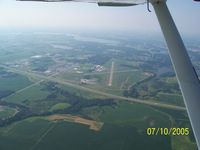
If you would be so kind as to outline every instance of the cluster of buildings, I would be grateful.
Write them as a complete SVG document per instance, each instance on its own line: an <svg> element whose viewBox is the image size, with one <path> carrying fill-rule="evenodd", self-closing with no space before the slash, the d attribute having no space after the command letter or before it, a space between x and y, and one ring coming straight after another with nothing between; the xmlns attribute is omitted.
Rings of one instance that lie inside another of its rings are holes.
<svg viewBox="0 0 200 150"><path fill-rule="evenodd" d="M101 65L94 65L96 66L92 67L92 71L93 70L97 72L101 72L105 70L105 67Z"/></svg>

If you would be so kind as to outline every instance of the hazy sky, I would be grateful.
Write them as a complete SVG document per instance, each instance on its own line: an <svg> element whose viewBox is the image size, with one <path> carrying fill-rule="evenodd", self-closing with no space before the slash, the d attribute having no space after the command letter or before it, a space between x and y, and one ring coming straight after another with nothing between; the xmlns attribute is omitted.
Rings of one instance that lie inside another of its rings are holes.
<svg viewBox="0 0 200 150"><path fill-rule="evenodd" d="M117 8L107 7L99 7L95 4L78 3L68 2L49 3L33 2L21 2L13 0L0 0L0 28L5 27L49 27L81 28L86 29L90 28L95 29L110 29L129 30L147 32L160 32L160 28L154 12L152 7L151 9L152 11L150 14L147 10L145 5L130 7ZM192 0L168 0L168 6L181 33L191 34L195 34L200 35L200 3L195 2Z"/></svg>

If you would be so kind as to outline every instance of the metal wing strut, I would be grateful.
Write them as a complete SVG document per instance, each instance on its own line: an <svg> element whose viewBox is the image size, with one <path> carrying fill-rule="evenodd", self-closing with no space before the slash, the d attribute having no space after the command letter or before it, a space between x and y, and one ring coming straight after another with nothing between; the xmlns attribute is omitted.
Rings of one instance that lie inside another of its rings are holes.
<svg viewBox="0 0 200 150"><path fill-rule="evenodd" d="M159 22L166 41L169 51L170 56L178 81L184 100L187 110L189 117L194 133L198 147L199 149L200 147L200 83L198 77L189 57L183 42L171 15L166 4L166 0L151 0L151 2L153 6Z"/></svg>

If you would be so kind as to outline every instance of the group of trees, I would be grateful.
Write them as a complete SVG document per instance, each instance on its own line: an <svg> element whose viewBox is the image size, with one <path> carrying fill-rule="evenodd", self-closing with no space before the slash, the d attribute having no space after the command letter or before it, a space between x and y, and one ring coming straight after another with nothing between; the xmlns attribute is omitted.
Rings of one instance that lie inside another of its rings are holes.
<svg viewBox="0 0 200 150"><path fill-rule="evenodd" d="M74 62L77 63L77 62L81 64L90 63L96 65L103 65L104 64L111 59L111 57L107 55L103 54L98 54L100 55L95 55L88 58L82 59L74 59L70 61Z"/></svg>
<svg viewBox="0 0 200 150"><path fill-rule="evenodd" d="M167 93L178 93L180 90L178 85L175 81L174 83L169 83L164 80L170 77L174 76L174 73L166 73L162 75L158 77L157 78L155 74L152 76L151 76L148 78L137 83L133 86L128 91L124 91L124 96L129 97L139 98L143 99L156 98L158 93L160 92Z"/></svg>
<svg viewBox="0 0 200 150"><path fill-rule="evenodd" d="M53 83L51 82L45 83L46 86L45 89L51 90L51 94L47 96L45 100L48 101L55 101L56 103L61 102L66 102L70 104L70 107L67 108L62 110L58 110L57 112L68 113L79 113L83 108L95 106L105 106L105 105L109 106L114 105L116 104L113 99L88 99L81 96L77 96L76 93L69 92L58 87Z"/></svg>
<svg viewBox="0 0 200 150"><path fill-rule="evenodd" d="M52 112L53 111L35 111L35 109L31 108L34 106L27 106L19 104L7 102L5 101L0 101L0 105L9 106L9 107L17 109L18 111L15 115L5 119L0 119L0 126L5 126L17 121L19 121L25 119L29 117L36 116L42 116L51 115L57 113L77 114L80 114L81 110L88 107L97 106L101 107L102 106L111 106L116 105L116 102L112 99L91 99L83 98L82 96L78 96L74 93L69 92L60 88L56 86L56 83L50 82L46 82L42 84L44 84L44 88L41 90L46 90L51 92L50 96L49 94L45 99L43 99L39 101L46 102L50 101L53 105L61 102L65 102L70 104L70 107L68 107L64 109L56 110Z"/></svg>
<svg viewBox="0 0 200 150"><path fill-rule="evenodd" d="M152 73L153 75L148 77L148 78L145 79L138 82L131 87L130 90L123 91L125 92L122 94L126 97L132 97L137 98L141 96L140 94L141 90L142 89L146 91L148 90L148 87L143 85L147 85L145 84L147 83L156 77L156 74Z"/></svg>
<svg viewBox="0 0 200 150"><path fill-rule="evenodd" d="M53 64L55 62L49 57L43 57L39 58L31 60L31 67L32 67L34 71L38 71L42 72L47 70L49 67L49 66Z"/></svg>
<svg viewBox="0 0 200 150"><path fill-rule="evenodd" d="M0 105L5 106L7 106L11 108L17 109L18 112L13 116L11 117L9 117L5 119L0 119L0 126L3 126L11 124L13 122L21 120L26 118L34 114L26 107L22 105L8 102L4 101L0 101Z"/></svg>

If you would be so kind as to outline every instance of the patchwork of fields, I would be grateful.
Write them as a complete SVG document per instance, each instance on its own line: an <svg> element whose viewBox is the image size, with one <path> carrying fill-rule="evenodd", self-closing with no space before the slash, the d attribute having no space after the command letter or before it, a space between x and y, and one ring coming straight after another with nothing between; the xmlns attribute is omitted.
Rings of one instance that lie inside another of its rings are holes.
<svg viewBox="0 0 200 150"><path fill-rule="evenodd" d="M179 88L167 56L165 51L153 51L153 49L159 49L155 43L146 41L146 45L136 40L133 44L129 38L122 40L116 39L112 41L95 38L82 38L66 34L57 34L53 35L49 34L40 36L36 34L21 34L20 38L16 35L19 39L14 48L10 45L0 36L0 42L4 42L1 47L0 56L0 150L53 150L57 149L84 150L92 149L101 150L131 150L135 149L144 150L154 150L158 149L167 150L196 150L196 145L191 128ZM147 135L146 130L150 127L154 128L187 127L190 129L190 136L161 136L163 135L151 136ZM9 42L13 42L13 38L8 39ZM146 49L151 45L152 49ZM14 53L17 49L18 53ZM35 41L31 42L33 38Z"/></svg>

